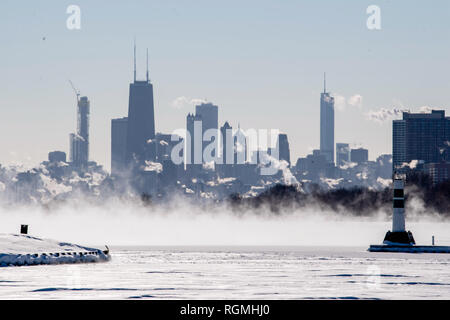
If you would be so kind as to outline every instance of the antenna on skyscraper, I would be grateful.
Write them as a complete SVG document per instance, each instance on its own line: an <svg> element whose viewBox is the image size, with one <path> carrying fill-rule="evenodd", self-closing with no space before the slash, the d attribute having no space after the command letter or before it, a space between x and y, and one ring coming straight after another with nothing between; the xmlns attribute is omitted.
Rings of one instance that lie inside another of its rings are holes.
<svg viewBox="0 0 450 320"><path fill-rule="evenodd" d="M326 74L324 71L324 93L326 93Z"/></svg>
<svg viewBox="0 0 450 320"><path fill-rule="evenodd" d="M149 81L149 72L148 57L148 49L147 47L146 58L146 65L147 63L146 72L146 77L148 83Z"/></svg>
<svg viewBox="0 0 450 320"><path fill-rule="evenodd" d="M136 38L134 38L134 82L136 82Z"/></svg>

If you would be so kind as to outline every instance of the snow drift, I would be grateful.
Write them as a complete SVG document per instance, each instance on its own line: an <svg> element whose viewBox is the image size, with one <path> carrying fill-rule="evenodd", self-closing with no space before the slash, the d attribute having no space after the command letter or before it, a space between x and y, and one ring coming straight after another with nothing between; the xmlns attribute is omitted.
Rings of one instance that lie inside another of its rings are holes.
<svg viewBox="0 0 450 320"><path fill-rule="evenodd" d="M0 267L13 266L20 266L46 264L81 263L108 261L110 258L108 254L98 249L80 246L74 244L39 238L26 235L8 234L0 234Z"/></svg>

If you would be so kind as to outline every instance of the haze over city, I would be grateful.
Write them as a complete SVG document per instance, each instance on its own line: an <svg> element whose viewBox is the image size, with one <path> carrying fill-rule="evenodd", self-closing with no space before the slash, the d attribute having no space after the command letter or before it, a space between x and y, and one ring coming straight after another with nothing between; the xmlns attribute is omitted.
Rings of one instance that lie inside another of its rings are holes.
<svg viewBox="0 0 450 320"><path fill-rule="evenodd" d="M154 87L156 132L170 133L175 129L185 127L186 114L195 110L193 101L208 100L219 107L219 123L230 122L234 127L276 129L288 134L292 162L319 147L320 93L323 89L323 72L327 72L327 88L335 98L335 142L344 142L369 149L369 159L373 160L382 153L392 153L392 116L380 121L380 109L409 109L416 112L425 106L449 112L447 92L450 85L448 59L450 46L445 40L450 30L446 19L450 8L448 1L436 1L432 7L418 1L376 1L381 10L381 30L369 30L366 25L368 1L347 1L345 7L334 1L307 2L299 1L278 2L274 1L219 2L199 1L190 4L176 1L113 3L105 1L78 1L81 11L81 30L68 30L66 25L68 1L31 3L20 1L2 1L0 23L4 41L9 48L0 52L2 99L2 116L0 122L0 163L4 165L15 163L34 165L46 159L48 151L59 150L68 152L68 133L75 131L76 100L68 79L91 101L90 158L110 169L110 120L126 114L128 107L128 87L133 78L133 39L137 38L137 79L145 79L145 49L149 49L150 78Z"/></svg>
<svg viewBox="0 0 450 320"><path fill-rule="evenodd" d="M169 304L146 304L144 313L153 315L160 306L164 319L237 318L285 319L302 314L331 311L336 318L336 304L321 308L315 303L303 304L287 300L449 299L450 229L450 41L450 1L425 2L417 0L229 0L145 0L114 1L98 0L0 0L0 27L3 43L0 58L0 299L115 299L112 305L93 306L92 311L121 309L120 300L175 300ZM409 308L399 305L403 318ZM132 303L134 311L142 304Z"/></svg>

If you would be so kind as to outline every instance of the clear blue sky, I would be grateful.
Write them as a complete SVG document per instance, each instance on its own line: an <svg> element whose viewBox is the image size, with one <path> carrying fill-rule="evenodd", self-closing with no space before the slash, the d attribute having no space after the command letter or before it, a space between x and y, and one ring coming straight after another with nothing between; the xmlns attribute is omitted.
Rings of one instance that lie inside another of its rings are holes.
<svg viewBox="0 0 450 320"><path fill-rule="evenodd" d="M319 103L323 72L327 72L328 88L333 94L347 98L359 94L364 99L361 107L347 105L336 111L336 142L347 142L369 148L369 157L375 159L380 153L391 153L391 122L379 123L367 119L368 112L400 105L415 110L424 105L445 109L449 114L450 70L450 1L365 1L361 0L283 1L254 0L238 1L102 1L39 1L1 0L0 5L0 27L3 45L0 54L0 164L19 163L36 164L45 159L49 150L69 150L69 133L76 129L75 97L67 79L72 80L80 91L91 99L91 158L110 168L110 119L127 115L128 85L132 78L133 39L136 35L138 50L138 77L145 77L145 47L150 50L150 76L154 85L156 126L158 133L185 127L185 117L194 107L173 108L172 103L177 97L205 98L218 105L220 125L227 119L234 127L240 122L242 128L277 128L288 134L293 162L319 146ZM371 31L366 28L366 8L373 3L381 8L381 31ZM67 30L66 25L66 7L75 3L81 7L81 30Z"/></svg>

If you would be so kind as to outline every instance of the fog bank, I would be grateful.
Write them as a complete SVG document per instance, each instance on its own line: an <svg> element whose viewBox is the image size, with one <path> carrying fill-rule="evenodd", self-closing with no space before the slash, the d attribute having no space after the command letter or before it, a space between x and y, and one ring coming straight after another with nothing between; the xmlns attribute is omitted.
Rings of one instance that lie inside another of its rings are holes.
<svg viewBox="0 0 450 320"><path fill-rule="evenodd" d="M209 206L201 206L181 201L172 201L171 206L159 205L146 205L117 200L101 205L95 205L81 202L65 203L51 209L38 206L0 207L0 233L18 233L20 224L29 224L29 234L41 237L89 245L175 246L192 245L206 246L210 245L301 246L365 246L382 242L385 234L392 226L387 212L375 212L369 217L357 217L329 211L322 211L316 208L283 209L280 215L274 215L266 208L237 213L225 205ZM450 222L442 220L435 216L418 216L411 213L407 223L407 229L412 231L418 244L430 244L432 235L436 237L437 244L450 244Z"/></svg>

